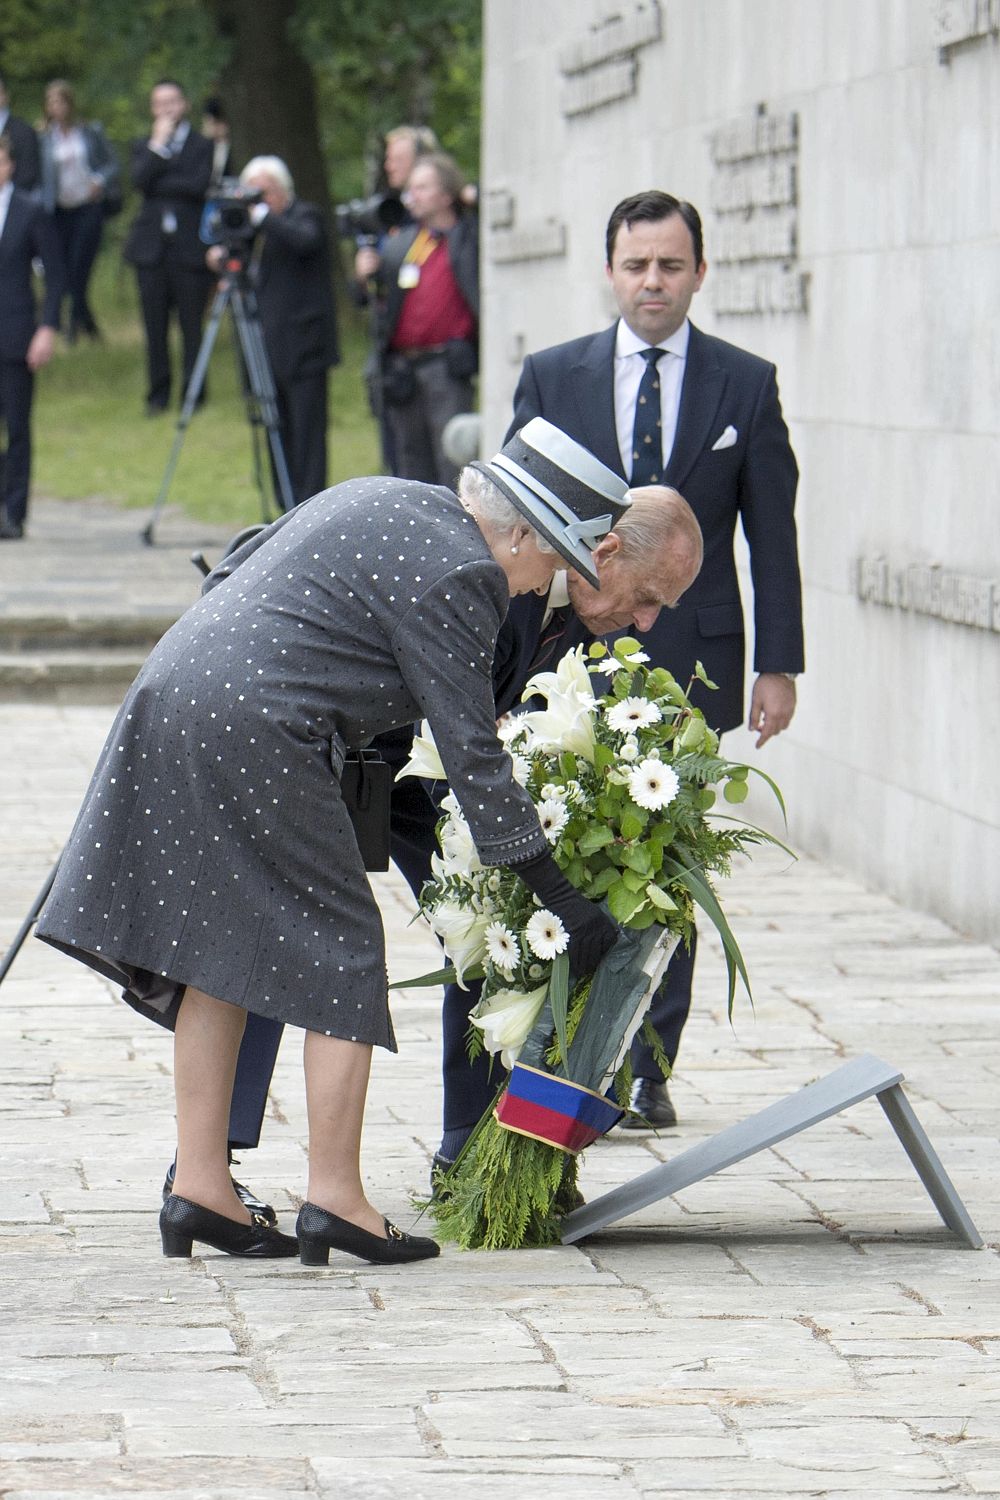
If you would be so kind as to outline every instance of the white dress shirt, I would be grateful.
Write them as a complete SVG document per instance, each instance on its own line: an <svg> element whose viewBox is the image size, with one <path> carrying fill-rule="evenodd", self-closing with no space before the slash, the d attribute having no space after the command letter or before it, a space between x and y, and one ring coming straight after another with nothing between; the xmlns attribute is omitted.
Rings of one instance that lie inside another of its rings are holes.
<svg viewBox="0 0 1000 1500"><path fill-rule="evenodd" d="M616 432L625 477L630 478L632 467L632 442L638 390L647 365L640 352L651 346L634 333L623 319L619 319L617 331L614 364L614 395ZM667 464L674 444L690 329L686 319L676 332L658 346L665 352L657 364L660 386L663 469Z"/></svg>

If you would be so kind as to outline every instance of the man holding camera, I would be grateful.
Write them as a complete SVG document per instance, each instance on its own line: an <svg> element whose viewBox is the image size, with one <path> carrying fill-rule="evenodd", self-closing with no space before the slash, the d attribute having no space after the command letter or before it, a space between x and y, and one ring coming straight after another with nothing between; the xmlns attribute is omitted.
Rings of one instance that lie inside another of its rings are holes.
<svg viewBox="0 0 1000 1500"><path fill-rule="evenodd" d="M415 224L390 238L372 264L378 299L378 335L381 392L395 456L394 471L397 476L455 487L458 470L442 451L441 436L450 418L473 409L473 377L478 367L478 218L462 201L463 179L454 161L441 152L419 156L407 182L407 199Z"/></svg>
<svg viewBox="0 0 1000 1500"><path fill-rule="evenodd" d="M170 314L175 311L183 343L183 385L186 389L197 358L209 285L199 227L212 169L212 143L191 129L188 118L189 104L182 87L172 79L162 79L152 89L150 99L152 126L148 139L134 143L131 155L131 178L144 197L142 206L130 229L122 255L136 268L147 350L148 384L145 410L152 416L167 410L171 381L168 333Z"/></svg>
<svg viewBox="0 0 1000 1500"><path fill-rule="evenodd" d="M249 254L248 275L256 293L261 328L277 396L280 436L291 483L292 500L297 504L327 487L327 429L328 369L339 362L339 354L328 235L319 208L296 197L289 167L277 156L258 156L248 163L238 179L243 193L260 197L247 208L250 224L257 230ZM208 265L217 272L224 265L229 251L217 244L208 251Z"/></svg>

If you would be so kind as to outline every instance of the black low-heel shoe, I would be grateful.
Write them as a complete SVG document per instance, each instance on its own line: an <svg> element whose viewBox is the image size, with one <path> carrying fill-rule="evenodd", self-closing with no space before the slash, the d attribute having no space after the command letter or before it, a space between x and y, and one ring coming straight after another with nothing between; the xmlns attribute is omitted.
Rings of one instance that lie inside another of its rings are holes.
<svg viewBox="0 0 1000 1500"><path fill-rule="evenodd" d="M427 1237L412 1236L401 1231L387 1219L383 1219L386 1239L371 1233L307 1201L301 1208L297 1219L296 1228L301 1264L308 1266L328 1265L330 1249L342 1251L377 1264L395 1264L436 1257L441 1253L438 1243Z"/></svg>
<svg viewBox="0 0 1000 1500"><path fill-rule="evenodd" d="M249 1187L232 1178L233 1187L238 1197L251 1213L263 1217L274 1228L277 1224L277 1214L273 1205L258 1198ZM165 1203L172 1194L175 1177L176 1163L172 1163L168 1169L164 1181L161 1200Z"/></svg>
<svg viewBox="0 0 1000 1500"><path fill-rule="evenodd" d="M250 1224L239 1223L173 1193L166 1200L158 1217L164 1256L172 1258L190 1258L193 1240L234 1256L257 1258L291 1257L298 1253L298 1244L295 1238L279 1232L260 1214L252 1214Z"/></svg>

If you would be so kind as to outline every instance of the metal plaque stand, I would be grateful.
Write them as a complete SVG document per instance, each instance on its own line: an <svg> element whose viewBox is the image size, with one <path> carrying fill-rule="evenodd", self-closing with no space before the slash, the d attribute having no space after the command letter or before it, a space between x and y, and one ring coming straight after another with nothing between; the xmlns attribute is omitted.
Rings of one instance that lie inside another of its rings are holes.
<svg viewBox="0 0 1000 1500"><path fill-rule="evenodd" d="M983 1241L900 1087L904 1075L871 1054L864 1054L793 1094L677 1155L673 1160L651 1170L573 1211L564 1221L563 1244L571 1244L740 1161L770 1147L874 1095L879 1102L946 1226L955 1232L972 1249L982 1248Z"/></svg>

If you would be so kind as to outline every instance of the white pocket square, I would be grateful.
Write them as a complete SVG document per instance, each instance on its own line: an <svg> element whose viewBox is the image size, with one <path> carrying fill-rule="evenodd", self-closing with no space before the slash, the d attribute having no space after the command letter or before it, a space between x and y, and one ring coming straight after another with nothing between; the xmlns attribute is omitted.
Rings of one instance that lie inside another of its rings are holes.
<svg viewBox="0 0 1000 1500"><path fill-rule="evenodd" d="M736 428L729 424L721 435L713 445L711 451L719 451L730 447L736 444L738 436Z"/></svg>

